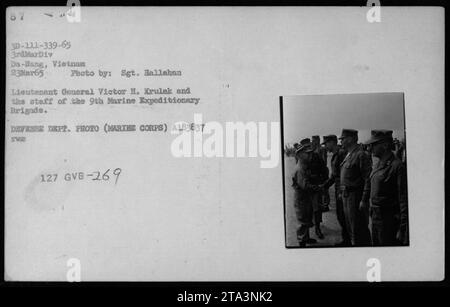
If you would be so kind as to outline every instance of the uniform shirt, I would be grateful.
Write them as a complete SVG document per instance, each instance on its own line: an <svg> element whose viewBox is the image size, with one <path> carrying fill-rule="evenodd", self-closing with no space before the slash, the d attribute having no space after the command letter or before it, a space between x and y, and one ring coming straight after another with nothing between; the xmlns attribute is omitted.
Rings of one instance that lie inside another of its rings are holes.
<svg viewBox="0 0 450 307"><path fill-rule="evenodd" d="M296 167L293 179L293 186L296 191L299 195L301 200L307 198L313 193L318 190L317 186L312 184L311 181L311 170L305 164L299 163L298 163Z"/></svg>
<svg viewBox="0 0 450 307"><path fill-rule="evenodd" d="M371 173L370 178L370 195L371 201L374 206L385 207L391 207L399 212L405 219L407 216L407 198L406 175L406 171L402 162L391 152L385 159L381 160Z"/></svg>
<svg viewBox="0 0 450 307"><path fill-rule="evenodd" d="M329 171L325 161L324 161L318 153L314 152L312 154L311 161L309 164L308 168L310 169L311 175L311 182L314 184L321 184L325 182L328 178L328 173Z"/></svg>
<svg viewBox="0 0 450 307"><path fill-rule="evenodd" d="M327 150L324 148L320 146L319 146L313 151L319 155L319 156L325 163L326 165L327 159Z"/></svg>
<svg viewBox="0 0 450 307"><path fill-rule="evenodd" d="M392 209L394 214L398 216L400 225L399 224L399 229L404 235L403 240L403 244L407 244L408 240L408 217L406 171L404 164L391 152L387 157L379 161L378 165L372 170L370 177L370 191L371 205L376 207Z"/></svg>
<svg viewBox="0 0 450 307"><path fill-rule="evenodd" d="M341 190L343 189L352 190L359 189L363 190L362 201L368 201L369 197L369 191L363 188L369 185L369 176L371 172L371 164L369 155L364 151L360 145L357 145L353 150L348 153L344 160L341 164L340 177L340 182Z"/></svg>

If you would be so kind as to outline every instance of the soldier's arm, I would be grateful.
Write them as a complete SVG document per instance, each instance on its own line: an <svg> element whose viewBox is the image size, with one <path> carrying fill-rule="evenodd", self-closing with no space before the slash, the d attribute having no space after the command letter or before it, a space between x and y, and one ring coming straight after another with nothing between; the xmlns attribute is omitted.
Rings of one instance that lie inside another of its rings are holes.
<svg viewBox="0 0 450 307"><path fill-rule="evenodd" d="M345 158L347 152L343 151L341 152L340 152L338 157L339 159L336 164L335 167L334 171L336 175L335 182L335 189L337 189L338 193L338 195L341 195L342 193L340 189L340 179L341 165Z"/></svg>
<svg viewBox="0 0 450 307"><path fill-rule="evenodd" d="M325 181L324 185L324 189L329 189L334 183L335 185L336 180L335 176L333 175Z"/></svg>
<svg viewBox="0 0 450 307"><path fill-rule="evenodd" d="M336 184L335 187L339 187L339 175L337 170L333 170L331 173L331 176L325 181L324 185L324 189L328 189L334 184ZM332 162L332 168L334 167Z"/></svg>
<svg viewBox="0 0 450 307"><path fill-rule="evenodd" d="M327 180L329 176L329 170L327 166L326 159L322 164L322 175L325 181L326 180Z"/></svg>
<svg viewBox="0 0 450 307"><path fill-rule="evenodd" d="M407 189L407 182L406 169L403 164L399 163L397 169L397 183L398 199L400 211L400 226L401 240L403 244L408 244L408 212Z"/></svg>
<svg viewBox="0 0 450 307"><path fill-rule="evenodd" d="M345 153L341 153L339 152L335 162L331 164L332 170L330 178L325 182L324 187L325 189L329 189L334 183L335 185L335 189L337 189L339 195L340 183L340 165L344 159L345 157Z"/></svg>
<svg viewBox="0 0 450 307"><path fill-rule="evenodd" d="M370 161L370 157L365 152L361 152L359 156L361 175L363 179L364 187L363 191L362 200L363 202L367 202L369 201L370 193L370 174L372 169Z"/></svg>

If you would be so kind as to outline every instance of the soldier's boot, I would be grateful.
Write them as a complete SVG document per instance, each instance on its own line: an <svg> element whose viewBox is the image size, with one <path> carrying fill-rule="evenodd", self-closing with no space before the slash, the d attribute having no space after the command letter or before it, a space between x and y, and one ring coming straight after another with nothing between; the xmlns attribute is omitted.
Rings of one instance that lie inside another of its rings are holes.
<svg viewBox="0 0 450 307"><path fill-rule="evenodd" d="M322 212L327 212L331 209L329 208L330 200L329 191L327 190L322 194L323 198L321 209Z"/></svg>
<svg viewBox="0 0 450 307"><path fill-rule="evenodd" d="M349 241L342 241L340 242L335 244L334 246L339 247L347 247L351 246L351 242Z"/></svg>
<svg viewBox="0 0 450 307"><path fill-rule="evenodd" d="M315 232L318 238L322 240L323 238L324 240L324 236L322 232L321 233L320 225L316 225L315 230Z"/></svg>
<svg viewBox="0 0 450 307"><path fill-rule="evenodd" d="M342 241L339 241L341 242L335 244L336 247L348 247L352 245L351 242L350 238L346 229L346 225L343 223L342 222L343 227L341 235L342 237Z"/></svg>
<svg viewBox="0 0 450 307"><path fill-rule="evenodd" d="M299 243L300 247L305 247L307 243L308 244L313 244L317 243L317 240L310 238L309 231L309 227L305 232L305 234L303 238L299 239Z"/></svg>
<svg viewBox="0 0 450 307"><path fill-rule="evenodd" d="M307 239L306 243L309 244L313 244L317 243L317 240L313 239L314 238L310 238L308 239Z"/></svg>

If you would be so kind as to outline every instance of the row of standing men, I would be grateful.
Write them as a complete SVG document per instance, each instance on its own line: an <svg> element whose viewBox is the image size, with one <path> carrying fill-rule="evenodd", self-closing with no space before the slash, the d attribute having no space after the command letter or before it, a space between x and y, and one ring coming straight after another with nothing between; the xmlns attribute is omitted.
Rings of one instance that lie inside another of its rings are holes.
<svg viewBox="0 0 450 307"><path fill-rule="evenodd" d="M409 245L407 190L406 179L406 166L404 150L398 151L398 143L392 137L393 130L372 130L370 139L363 144L358 144L358 131L353 129L343 129L340 138L342 144L338 146L338 139L336 135L328 135L323 137L323 143L321 148L319 136L313 136L312 141L308 138L301 140L299 144L295 144L296 167L292 185L295 191L295 201L294 205L299 225L297 232L297 238L301 247L317 243L316 239L310 238L309 229L314 226L317 239L325 239L320 227L322 220L322 212L328 211L329 196L328 191L330 187L334 185L336 204L336 216L341 229L342 240L335 246L392 246ZM327 152L332 154L330 171L327 166Z"/></svg>

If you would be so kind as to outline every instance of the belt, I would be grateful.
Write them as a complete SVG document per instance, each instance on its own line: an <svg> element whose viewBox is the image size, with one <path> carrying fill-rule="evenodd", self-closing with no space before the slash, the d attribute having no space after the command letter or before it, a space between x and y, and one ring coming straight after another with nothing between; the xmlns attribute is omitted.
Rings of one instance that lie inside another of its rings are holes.
<svg viewBox="0 0 450 307"><path fill-rule="evenodd" d="M341 191L353 192L356 191L362 191L364 187L362 186L353 187L351 186L341 186Z"/></svg>

